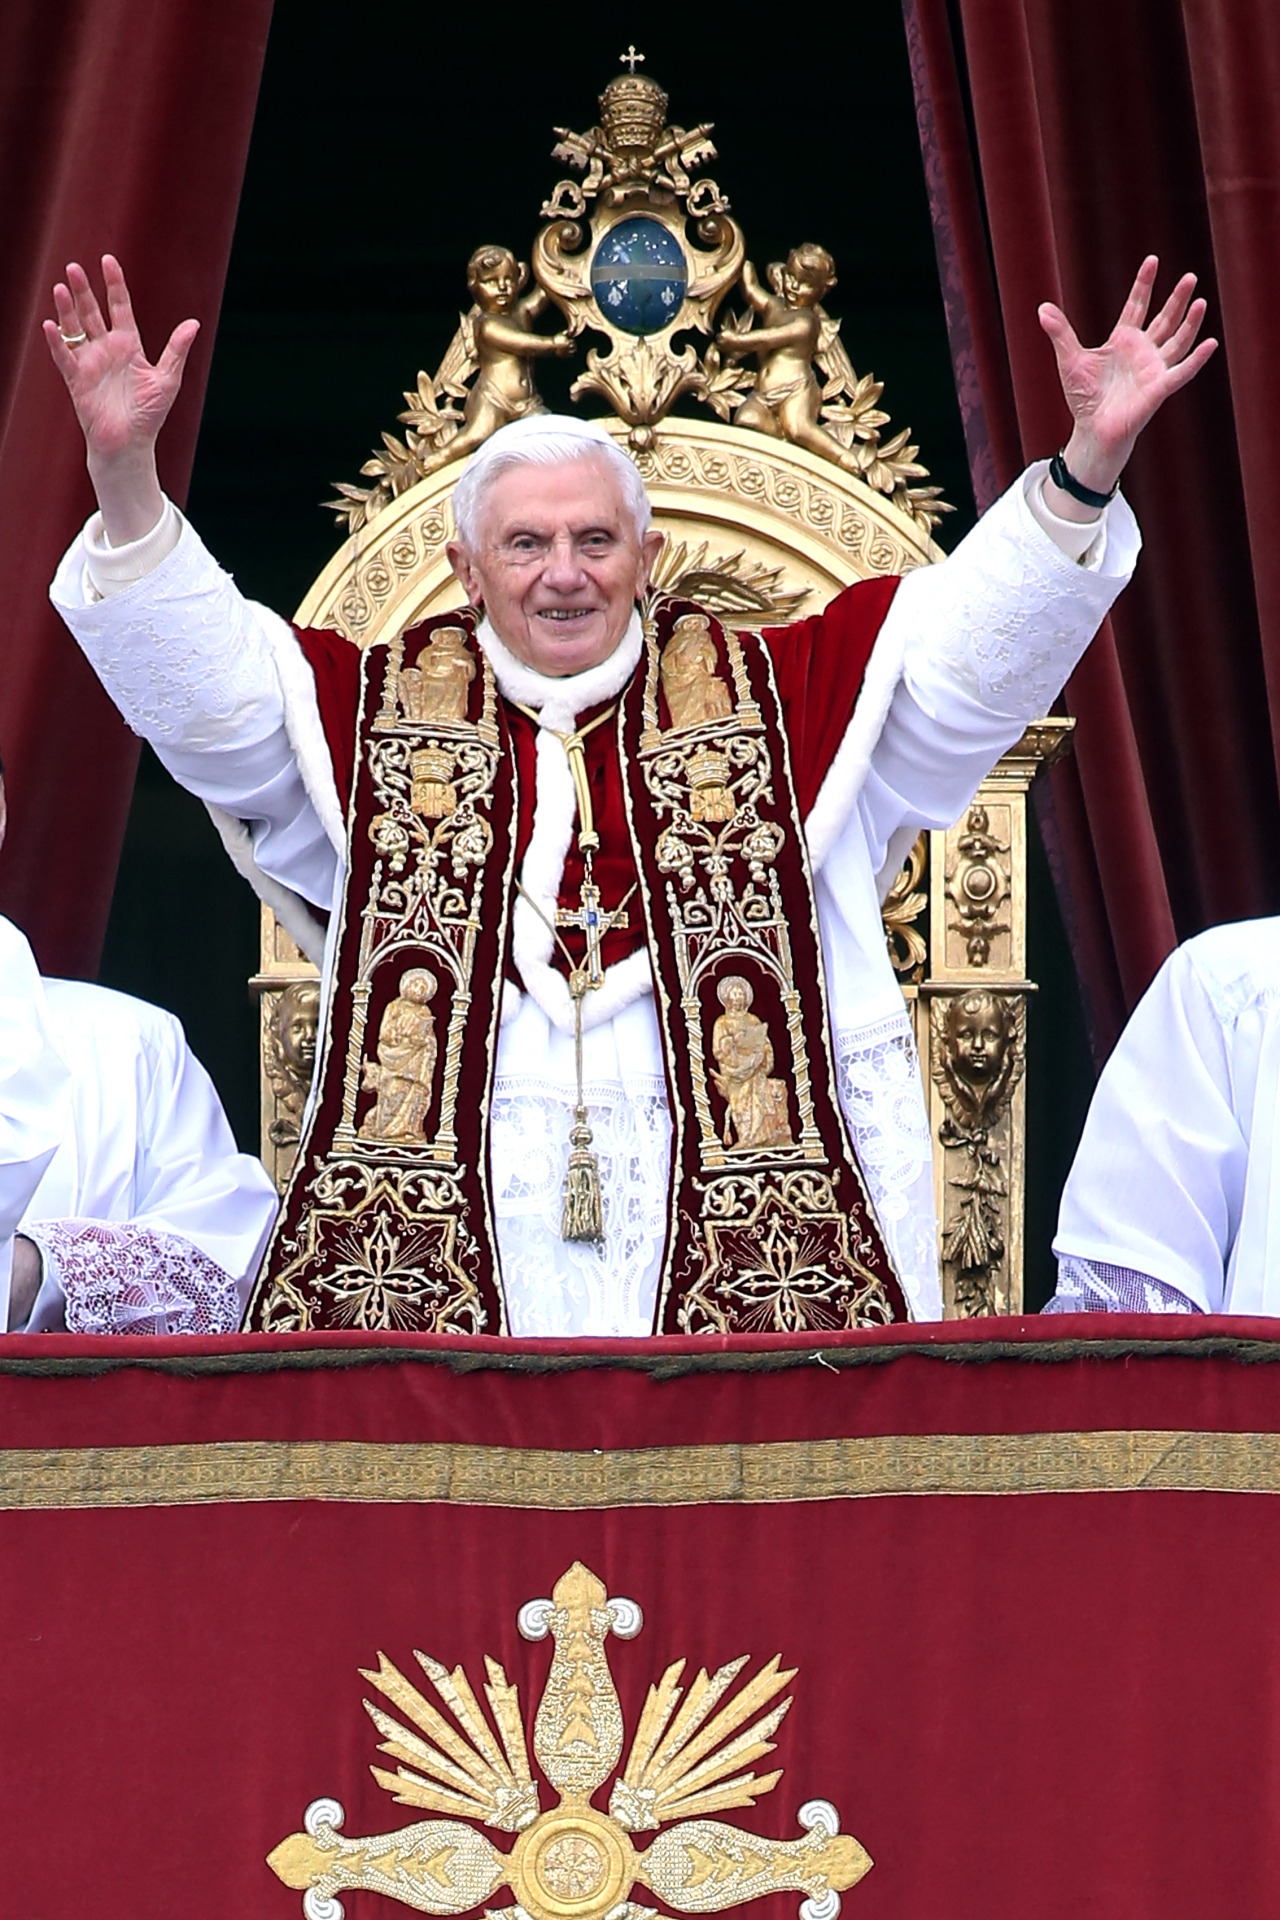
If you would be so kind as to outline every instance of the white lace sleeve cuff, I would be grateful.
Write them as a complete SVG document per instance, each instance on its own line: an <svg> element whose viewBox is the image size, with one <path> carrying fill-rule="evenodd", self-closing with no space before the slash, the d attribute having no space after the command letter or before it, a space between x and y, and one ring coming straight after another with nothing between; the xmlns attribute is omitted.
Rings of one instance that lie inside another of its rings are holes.
<svg viewBox="0 0 1280 1920"><path fill-rule="evenodd" d="M1068 521L1050 510L1044 495L1044 475L1040 476L1026 485L1027 504L1034 518L1064 555L1078 564L1083 563L1100 536L1104 537L1109 507L1089 522Z"/></svg>
<svg viewBox="0 0 1280 1920"><path fill-rule="evenodd" d="M1113 1312L1199 1314L1205 1310L1176 1287L1143 1272L1099 1262L1066 1256L1059 1258L1057 1289L1041 1313L1046 1314Z"/></svg>
<svg viewBox="0 0 1280 1920"><path fill-rule="evenodd" d="M259 614L210 555L193 528L172 510L179 529L175 545L146 574L128 584L118 581L107 597L96 597L91 576L103 563L91 524L63 558L51 588L51 599L131 730L156 745L189 749L240 743L280 724L281 692ZM135 549L159 535L163 521ZM114 549L116 560L130 550Z"/></svg>
<svg viewBox="0 0 1280 1920"><path fill-rule="evenodd" d="M65 1325L69 1332L84 1334L216 1334L236 1331L240 1318L240 1297L234 1280L197 1247L178 1234L133 1224L71 1219L23 1228L41 1249L47 1279L55 1279L65 1301ZM27 1328L35 1332L52 1323L39 1313L47 1292L43 1286Z"/></svg>
<svg viewBox="0 0 1280 1920"><path fill-rule="evenodd" d="M1111 503L1102 534L1095 533L1083 564L1062 550L1029 503L1046 470L1042 463L1032 467L985 515L942 566L919 568L905 576L885 623L885 630L906 622L905 670L927 704L944 701L948 685L977 702L986 711L1025 723L1041 715L1061 688L1132 572L1142 543L1132 512L1120 495Z"/></svg>
<svg viewBox="0 0 1280 1920"><path fill-rule="evenodd" d="M101 513L91 515L82 535L90 599L104 599L146 577L174 550L180 539L184 523L173 503L165 498L160 518L145 536L115 547L107 539Z"/></svg>

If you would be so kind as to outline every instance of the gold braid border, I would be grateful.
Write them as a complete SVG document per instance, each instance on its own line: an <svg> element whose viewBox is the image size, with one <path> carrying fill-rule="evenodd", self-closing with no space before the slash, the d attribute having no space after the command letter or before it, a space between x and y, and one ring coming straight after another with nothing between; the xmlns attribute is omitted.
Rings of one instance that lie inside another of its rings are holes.
<svg viewBox="0 0 1280 1920"><path fill-rule="evenodd" d="M141 1446L0 1450L0 1510L49 1511L308 1501L580 1511L715 1504L751 1505L927 1495L970 1496L1158 1491L1280 1494L1280 1433L1107 1430L1022 1434L896 1435L748 1444L729 1443L596 1452L509 1448L459 1443L372 1443L349 1441L242 1441Z"/></svg>

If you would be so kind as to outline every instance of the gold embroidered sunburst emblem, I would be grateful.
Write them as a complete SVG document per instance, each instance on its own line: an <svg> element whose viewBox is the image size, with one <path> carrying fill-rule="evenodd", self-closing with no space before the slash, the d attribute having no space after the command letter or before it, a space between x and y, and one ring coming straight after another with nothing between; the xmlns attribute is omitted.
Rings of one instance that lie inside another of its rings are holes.
<svg viewBox="0 0 1280 1920"><path fill-rule="evenodd" d="M650 1687L623 1772L613 1782L606 1813L591 1804L622 1758L625 1725L604 1646L610 1634L630 1640L644 1624L635 1602L611 1597L595 1574L576 1562L556 1584L551 1599L528 1602L517 1617L526 1639L553 1637L556 1651L533 1725L533 1755L560 1802L544 1812L530 1766L517 1690L494 1659L486 1658L489 1722L460 1666L451 1673L427 1655L415 1655L450 1720L380 1653L378 1670L361 1672L410 1724L364 1702L396 1771L373 1767L374 1778L400 1802L447 1816L360 1840L342 1837L343 1809L335 1800L316 1800L306 1812L304 1828L277 1845L267 1862L286 1885L302 1891L305 1920L342 1920L341 1892L362 1889L381 1893L421 1912L454 1915L481 1907L504 1885L516 1896L492 1918L510 1920L651 1920L656 1911L629 1899L638 1883L680 1914L712 1914L777 1891L801 1892L800 1920L836 1920L842 1892L857 1884L873 1863L859 1841L843 1833L831 1803L812 1799L799 1808L800 1837L778 1841L705 1816L748 1805L777 1786L782 1770L756 1775L752 1765L774 1750L774 1735L792 1700L776 1698L794 1676L776 1656L734 1692L748 1655L680 1686L685 1661L677 1661ZM493 1845L474 1823L517 1836L507 1852ZM645 1850L630 1836L665 1828Z"/></svg>

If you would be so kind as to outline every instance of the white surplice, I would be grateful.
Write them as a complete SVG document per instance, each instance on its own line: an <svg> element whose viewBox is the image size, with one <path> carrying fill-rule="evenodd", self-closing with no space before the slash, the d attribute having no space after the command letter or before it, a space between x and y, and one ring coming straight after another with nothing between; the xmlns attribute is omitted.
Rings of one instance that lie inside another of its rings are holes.
<svg viewBox="0 0 1280 1920"><path fill-rule="evenodd" d="M1041 500L1042 464L1023 476L944 563L907 574L883 623L851 726L804 827L814 870L840 1103L913 1317L941 1314L929 1131L911 1026L887 954L878 903L918 831L952 824L992 764L1048 706L1131 573L1141 543L1130 510L1117 498L1101 528L1055 521ZM309 670L286 622L243 598L171 505L155 530L130 548L110 549L96 515L62 561L51 596L119 710L180 782L209 804L232 854L305 947L321 958L319 931L307 908L332 913L324 974L329 985L345 835ZM626 958L586 1002L585 1087L604 1189L606 1240L602 1249L560 1241L560 1194L575 1096L569 997L531 949L522 969L517 914L513 952L521 986L506 993L491 1105L490 1156L503 1287L511 1332L532 1335L640 1335L650 1330L664 1239L671 1127L647 955ZM534 830L521 875L532 892L554 895L573 824L573 793L558 745L540 737ZM500 687L557 726L612 693L619 657L572 679L540 680L481 632Z"/></svg>
<svg viewBox="0 0 1280 1920"><path fill-rule="evenodd" d="M7 1326L14 1236L68 1126L70 1075L53 1035L43 984L27 940L9 921L0 917L0 1332Z"/></svg>
<svg viewBox="0 0 1280 1920"><path fill-rule="evenodd" d="M41 984L47 1035L63 1075L56 1145L16 1224L41 1250L44 1279L26 1331L62 1325L84 1333L227 1331L236 1329L277 1208L274 1188L260 1161L238 1151L215 1089L188 1046L179 1021L168 1012L123 994L82 982L47 979ZM7 1025L0 1037L0 1065L7 1064L14 1043Z"/></svg>
<svg viewBox="0 0 1280 1920"><path fill-rule="evenodd" d="M1063 1196L1053 1252L1085 1275L1101 1267L1105 1285L1060 1288L1057 1310L1110 1304L1140 1310L1198 1309L1207 1313L1280 1314L1280 919L1269 918L1214 928L1182 945L1165 963L1135 1011L1100 1077Z"/></svg>

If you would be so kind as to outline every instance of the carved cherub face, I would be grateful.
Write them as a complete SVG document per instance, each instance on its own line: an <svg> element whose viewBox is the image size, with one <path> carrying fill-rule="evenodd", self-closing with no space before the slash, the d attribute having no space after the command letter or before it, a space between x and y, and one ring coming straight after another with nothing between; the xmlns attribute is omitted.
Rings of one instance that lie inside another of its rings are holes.
<svg viewBox="0 0 1280 1920"><path fill-rule="evenodd" d="M1008 1034L1000 1003L991 994L971 993L959 997L952 1005L949 1022L953 1052L960 1076L971 1083L981 1085L993 1079L1001 1069L1008 1043Z"/></svg>
<svg viewBox="0 0 1280 1920"><path fill-rule="evenodd" d="M318 983L303 982L293 984L282 993L276 1012L276 1026L282 1058L295 1074L309 1079L314 1067L316 1055L320 996Z"/></svg>
<svg viewBox="0 0 1280 1920"><path fill-rule="evenodd" d="M474 253L468 266L468 287L476 303L485 312L509 312L513 306L527 276L527 270L522 269L509 248L485 247Z"/></svg>
<svg viewBox="0 0 1280 1920"><path fill-rule="evenodd" d="M781 272L781 283L783 295L789 305L805 307L819 303L835 282L834 262L825 249L807 243L791 251Z"/></svg>

